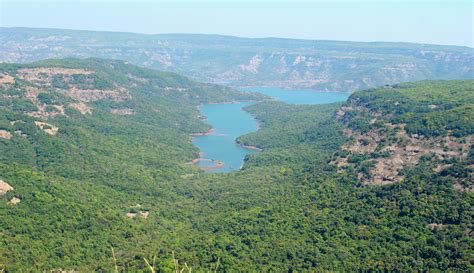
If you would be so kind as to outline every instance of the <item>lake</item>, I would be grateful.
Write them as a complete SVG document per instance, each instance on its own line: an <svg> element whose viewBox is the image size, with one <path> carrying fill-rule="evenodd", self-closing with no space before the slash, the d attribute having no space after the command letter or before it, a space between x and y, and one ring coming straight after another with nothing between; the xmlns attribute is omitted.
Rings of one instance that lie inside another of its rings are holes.
<svg viewBox="0 0 474 273"><path fill-rule="evenodd" d="M349 93L341 92L321 92L309 90L290 90L277 88L263 87L256 87L252 88L242 88L238 90L245 91L251 91L256 92L267 95L277 100L290 104L323 104L344 101L349 97Z"/></svg>
<svg viewBox="0 0 474 273"><path fill-rule="evenodd" d="M223 173L238 170L243 166L245 155L256 153L257 151L239 146L235 143L235 139L241 136L255 131L258 129L256 120L249 114L242 109L245 107L254 103L250 102L240 102L232 104L209 104L201 105L200 109L202 114L208 118L204 121L213 127L212 132L204 136L197 136L193 137L193 144L199 148L201 152L201 160L195 164L210 173ZM348 98L349 94L340 92L320 92L308 90L287 90L276 88L257 87L241 89L243 91L249 91L258 92L270 96L277 100L292 104L320 104L344 101Z"/></svg>
<svg viewBox="0 0 474 273"><path fill-rule="evenodd" d="M257 130L257 122L253 117L241 108L253 104L249 102L241 102L233 104L208 104L202 105L200 109L202 114L208 118L204 121L213 127L213 131L209 134L204 136L197 136L193 138L193 144L199 148L201 152L201 157L208 160L202 160L196 163L197 166L207 168L214 166L216 162L223 162L223 167L216 169L210 169L206 171L211 173L226 172L240 169L243 164L245 156L256 152L257 151L241 147L235 143L235 139L240 136Z"/></svg>

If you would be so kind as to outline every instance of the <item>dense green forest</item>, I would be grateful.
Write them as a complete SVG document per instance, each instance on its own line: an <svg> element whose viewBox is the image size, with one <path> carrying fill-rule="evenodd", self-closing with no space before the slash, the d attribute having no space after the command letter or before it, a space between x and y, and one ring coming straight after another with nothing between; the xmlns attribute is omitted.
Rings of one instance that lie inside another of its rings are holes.
<svg viewBox="0 0 474 273"><path fill-rule="evenodd" d="M368 90L364 92L359 92L353 95L348 103L355 102L360 106L370 109L371 112L376 112L387 118L384 122L401 123L406 124L407 133L429 136L436 136L449 134L456 136L464 136L474 134L474 89L472 81L430 81L432 82L408 83L404 83L377 89ZM349 115L345 118L350 120L350 127L363 131L365 131L380 124L374 124L370 126L370 118L367 112L364 114L356 109ZM355 121L351 116L358 117Z"/></svg>
<svg viewBox="0 0 474 273"><path fill-rule="evenodd" d="M223 271L412 270L437 270L472 271L472 215L473 193L452 187L458 176L472 177L473 154L462 160L463 172L454 170L438 173L433 170L434 161L427 159L405 170L403 181L384 186L364 186L353 168L340 173L331 160L350 139L344 132L351 120L363 119L363 113L355 113L345 120L338 120L335 113L348 104L313 105L292 105L271 101L259 95L192 81L178 75L139 68L119 61L66 59L47 61L26 65L1 65L0 129L11 138L0 138L0 178L15 188L0 197L0 266L8 272L61 269L84 271L112 271L114 267L113 247L119 271L148 271L144 258L151 261L156 254L158 272L173 271L172 253L199 272L218 268ZM197 106L201 103L230 101L255 100L264 101L246 108L261 124L261 130L238 138L239 143L260 147L264 151L247 157L243 170L224 174L207 174L187 163L196 156L197 150L191 143L190 133L208 131L208 126L201 121ZM383 88L353 94L348 101L374 101L373 108L386 109L389 119L401 119L409 125L412 115L434 115L435 108L410 108L406 111L396 112L414 101L423 100L426 105L436 105L443 111L459 111L467 115L472 109L472 81L414 83L417 87L388 94L397 98L400 108L388 108L390 101L379 98L389 92ZM440 132L448 131L464 136L472 136L472 116L455 115L446 123L436 123ZM6 204L14 197L22 200L16 205ZM47 127L36 125L35 121L47 122ZM437 130L429 126L428 135ZM47 130L57 127L57 134ZM46 67L51 70L33 70Z"/></svg>

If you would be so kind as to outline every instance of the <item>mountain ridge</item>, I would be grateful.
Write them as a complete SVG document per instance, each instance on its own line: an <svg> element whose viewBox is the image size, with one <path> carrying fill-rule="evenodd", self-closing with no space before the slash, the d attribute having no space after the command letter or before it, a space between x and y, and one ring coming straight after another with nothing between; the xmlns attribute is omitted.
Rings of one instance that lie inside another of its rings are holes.
<svg viewBox="0 0 474 273"><path fill-rule="evenodd" d="M402 43L325 41L276 38L243 38L231 36L188 34L145 34L53 29L1 28L0 38L5 41L0 47L0 61L18 63L50 58L76 57L80 58L91 57L126 60L137 65L176 72L200 81L229 85L237 87L262 86L282 87L288 89L310 89L322 91L342 91L351 92L387 84L432 79L469 79L474 77L474 49L465 47Z"/></svg>
<svg viewBox="0 0 474 273"><path fill-rule="evenodd" d="M117 35L139 35L163 37L172 37L187 38L184 36L191 37L200 37L212 39L213 38L225 38L239 40L279 40L291 42L299 41L303 43L309 42L324 43L340 43L356 45L361 44L387 45L400 46L398 45L425 47L442 47L463 50L474 50L473 47L461 45L438 44L424 43L408 42L386 41L361 41L341 40L319 39L290 38L284 37L248 37L244 36L220 34L180 33L179 32L173 33L144 33L129 31L119 31L97 30L76 29L60 28L44 28L22 27L0 27L0 30L4 29L7 30L34 31L42 32L42 31L65 32L81 32L85 33L89 32L98 33L103 33Z"/></svg>

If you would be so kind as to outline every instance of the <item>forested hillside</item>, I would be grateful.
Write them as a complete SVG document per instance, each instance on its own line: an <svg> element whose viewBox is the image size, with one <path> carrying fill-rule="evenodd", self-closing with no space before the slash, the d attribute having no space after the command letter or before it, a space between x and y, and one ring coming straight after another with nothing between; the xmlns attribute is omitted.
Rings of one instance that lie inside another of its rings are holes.
<svg viewBox="0 0 474 273"><path fill-rule="evenodd" d="M474 48L420 44L375 42L371 43L334 41L317 41L273 38L253 39L214 35L160 34L156 35L52 29L14 28L0 28L0 61L16 63L30 62L48 58L81 57L95 57L127 60L137 65L165 70L178 72L202 81L233 85L238 87L259 86L268 86L295 89L304 88L322 91L341 91L348 92L394 83L432 79L474 79Z"/></svg>
<svg viewBox="0 0 474 273"><path fill-rule="evenodd" d="M351 139L336 156L335 163L342 169L355 167L359 174L359 178L370 184L386 184L402 180L407 167L415 166L422 162L431 162L434 170L443 174L451 174L457 177L455 187L472 191L472 149L474 129L474 86L473 81L436 81L400 84L356 93L352 95L348 101L337 113L338 119L345 124L344 134Z"/></svg>
<svg viewBox="0 0 474 273"><path fill-rule="evenodd" d="M176 217L171 204L179 205L179 198L172 193L170 181L175 181L183 175L199 173L198 169L186 163L195 158L198 151L192 144L190 133L209 131L209 126L203 123L197 107L200 103L242 100L260 100L264 96L239 92L220 86L198 83L176 74L139 68L120 61L97 59L67 59L42 61L27 65L5 64L0 65L0 168L2 241L0 264L11 270L30 268L34 270L64 267L91 270L108 263L100 260L110 258L110 244L103 242L118 236L127 239L127 213L141 213L142 217L150 210L143 199L153 200L154 206L169 207L169 212L153 211L155 215L162 213L171 215L159 218L165 222ZM109 230L116 225L117 233Z"/></svg>
<svg viewBox="0 0 474 273"><path fill-rule="evenodd" d="M472 236L472 152L472 81L455 81L411 83L354 93L348 102L325 105L291 105L270 101L255 104L246 109L260 121L261 130L238 138L239 143L260 147L264 150L247 158L243 170L224 174L207 174L186 163L196 156L189 134L210 129L200 119L197 107L200 103L240 100L265 100L262 96L195 82L175 74L139 68L119 61L66 59L41 62L27 65L1 64L0 69L0 181L0 266L7 271L39 271L57 269L85 271L114 271L113 247L119 270L148 272L144 258L150 261L157 255L156 268L163 273L173 270L172 251L183 265L184 261L199 273L218 268L222 271L415 270L472 271L471 254L474 243ZM386 123L404 127L408 136L417 134L436 142L438 137L463 138L463 150L444 159L426 156L414 164L403 166L403 178L381 186L366 182L360 174L360 166L368 157L341 168L335 160L348 155L347 149L358 139L349 130L360 135L379 132ZM419 125L412 117L423 118L428 121ZM436 169L442 164L453 164L441 170ZM413 108L412 101L424 106Z"/></svg>

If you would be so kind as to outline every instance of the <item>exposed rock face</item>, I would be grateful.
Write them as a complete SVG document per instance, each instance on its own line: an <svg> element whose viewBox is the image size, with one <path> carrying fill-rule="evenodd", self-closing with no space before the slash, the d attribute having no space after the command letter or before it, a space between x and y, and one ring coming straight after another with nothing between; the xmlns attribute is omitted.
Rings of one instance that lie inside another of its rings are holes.
<svg viewBox="0 0 474 273"><path fill-rule="evenodd" d="M383 185L401 181L404 177L399 173L404 168L417 165L423 156L434 155L441 161L455 158L464 159L468 156L472 143L472 137L458 138L450 136L432 138L412 136L408 135L404 128L403 124L396 126L392 124L385 124L383 128L363 133L346 128L344 132L351 140L342 147L341 149L350 153L346 156L338 157L332 162L342 169L348 166L355 167L358 162L351 161L351 157L355 155L360 155L367 159L372 167L369 173L360 173L359 177L364 184L377 185ZM435 171L440 172L450 165L438 164Z"/></svg>
<svg viewBox="0 0 474 273"><path fill-rule="evenodd" d="M125 215L129 218L135 218L137 215L137 213L132 213L130 212Z"/></svg>
<svg viewBox="0 0 474 273"><path fill-rule="evenodd" d="M103 90L99 89L80 89L76 87L72 87L68 89L59 91L63 94L79 101L86 102L96 101L100 100L109 99L119 102L130 98L130 96L125 88L107 89Z"/></svg>
<svg viewBox="0 0 474 273"><path fill-rule="evenodd" d="M11 133L5 130L1 130L0 128L0 138L9 139L11 139L12 135Z"/></svg>
<svg viewBox="0 0 474 273"><path fill-rule="evenodd" d="M149 211L141 211L140 214L141 217L145 219L147 219L149 215Z"/></svg>
<svg viewBox="0 0 474 273"><path fill-rule="evenodd" d="M59 129L59 128L55 126L45 122L35 121L35 124L46 133L50 135L56 135Z"/></svg>
<svg viewBox="0 0 474 273"><path fill-rule="evenodd" d="M74 108L72 109L78 110L81 114L85 115L86 114L92 114L92 107L89 106L83 102L79 102L77 103L73 103L69 104L69 107Z"/></svg>
<svg viewBox="0 0 474 273"><path fill-rule="evenodd" d="M263 60L258 54L257 54L250 59L248 64L244 65L245 64L240 65L239 67L241 70L250 72L253 74L257 74L258 72L259 67Z"/></svg>
<svg viewBox="0 0 474 273"><path fill-rule="evenodd" d="M5 194L9 191L13 190L14 188L4 181L2 180L0 180L0 196Z"/></svg>
<svg viewBox="0 0 474 273"><path fill-rule="evenodd" d="M15 83L15 81L13 77L7 74L0 73L0 84L11 84Z"/></svg>
<svg viewBox="0 0 474 273"><path fill-rule="evenodd" d="M16 205L20 203L21 201L21 199L17 197L14 197L10 199L7 204L12 205Z"/></svg>
<svg viewBox="0 0 474 273"><path fill-rule="evenodd" d="M74 69L54 67L40 67L38 68L25 68L17 70L17 75L20 79L31 82L41 84L46 84L51 85L54 76L57 75L69 76L76 75L86 75L94 73L88 70L80 69Z"/></svg>
<svg viewBox="0 0 474 273"><path fill-rule="evenodd" d="M131 96L126 88L110 82L102 77L95 71L79 68L67 68L51 66L51 67L22 68L17 70L15 74L0 74L0 89L4 98L8 100L28 99L33 106L25 108L24 113L30 116L41 119L46 119L60 115L66 115L64 110L68 107L77 110L84 115L88 114L92 114L92 107L87 103L102 100L109 100L115 102L120 102L131 99ZM13 84L17 78L22 81L22 87L17 87Z"/></svg>
<svg viewBox="0 0 474 273"><path fill-rule="evenodd" d="M450 176L454 181L454 187L461 191L474 191L472 180L472 156L474 121L471 117L474 113L474 91L472 81L465 81L452 84L442 81L427 83L410 83L373 89L355 93L349 98L348 102L335 113L335 117L342 124L344 133L349 139L334 156L331 164L338 166L338 171L355 170L361 183L369 185L382 185L402 181L404 177L403 171L418 166L422 163L429 168L443 176Z"/></svg>
<svg viewBox="0 0 474 273"><path fill-rule="evenodd" d="M150 211L141 211L137 212L130 212L126 214L127 217L131 219L136 218L138 216L139 216L144 219L147 219L148 218L150 213L148 212Z"/></svg>
<svg viewBox="0 0 474 273"><path fill-rule="evenodd" d="M65 36L65 30L25 29L2 29L0 36L5 43L0 44L0 61L18 63L50 58L77 57L97 57L127 60L132 63L142 66L177 72L202 81L218 83L230 83L239 87L252 86L270 86L288 88L305 88L330 91L354 91L388 84L429 79L458 78L472 78L474 57L472 49L460 47L394 43L362 43L331 41L320 41L285 39L251 39L225 36L203 35L160 35L122 34L119 39L114 33L81 32L69 30Z"/></svg>

